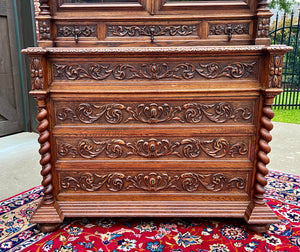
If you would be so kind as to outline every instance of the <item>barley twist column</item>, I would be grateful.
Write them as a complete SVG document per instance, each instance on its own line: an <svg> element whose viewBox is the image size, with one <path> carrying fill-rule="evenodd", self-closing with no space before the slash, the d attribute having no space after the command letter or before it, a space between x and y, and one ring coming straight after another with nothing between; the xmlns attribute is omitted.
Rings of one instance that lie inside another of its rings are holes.
<svg viewBox="0 0 300 252"><path fill-rule="evenodd" d="M264 187L267 185L267 181L265 177L268 173L268 170L266 166L270 161L267 155L271 150L271 149L268 143L272 140L272 136L271 136L270 132L273 128L273 124L272 124L271 120L274 116L274 113L272 109L272 104L273 98L277 95L272 93L270 94L265 94L265 102L264 106L262 110L261 124L259 145L259 150L257 155L258 159L257 163L256 180L254 200L255 204L261 205L265 205L264 199L264 195L265 191Z"/></svg>
<svg viewBox="0 0 300 252"><path fill-rule="evenodd" d="M44 195L43 204L53 204L53 195L52 176L51 172L52 170L51 161L50 144L49 140L50 134L48 130L49 124L47 117L48 113L46 107L45 98L46 97L42 96L37 97L38 113L36 118L39 122L37 129L40 134L38 141L40 143L40 147L39 152L41 156L40 163L42 167L41 175L43 176L42 184L44 188Z"/></svg>

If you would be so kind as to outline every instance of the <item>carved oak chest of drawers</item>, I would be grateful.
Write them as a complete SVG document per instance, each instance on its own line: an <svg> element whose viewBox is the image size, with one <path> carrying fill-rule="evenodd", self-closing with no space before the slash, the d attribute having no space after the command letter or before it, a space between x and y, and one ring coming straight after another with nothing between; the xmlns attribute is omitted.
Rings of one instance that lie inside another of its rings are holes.
<svg viewBox="0 0 300 252"><path fill-rule="evenodd" d="M173 1L129 1L125 3L89 3L61 1L55 2L41 1L41 12L39 17L40 47L23 50L31 59L32 95L36 98L39 111L36 118L40 123L38 127L44 191L44 198L32 219L44 231L55 230L65 217L134 216L149 216L230 217L243 218L253 230L260 232L265 230L269 224L277 221L276 217L263 201L264 188L266 180L270 136L273 98L281 91L280 86L284 53L291 48L283 46L268 46L267 30L270 14L264 1L259 2L250 1L223 1L221 6L215 3L218 9L224 8L224 18L220 18L215 12L213 2L196 1L184 3ZM131 12L142 15L133 20ZM108 11L116 9L109 17ZM226 6L234 8L229 12Z"/></svg>

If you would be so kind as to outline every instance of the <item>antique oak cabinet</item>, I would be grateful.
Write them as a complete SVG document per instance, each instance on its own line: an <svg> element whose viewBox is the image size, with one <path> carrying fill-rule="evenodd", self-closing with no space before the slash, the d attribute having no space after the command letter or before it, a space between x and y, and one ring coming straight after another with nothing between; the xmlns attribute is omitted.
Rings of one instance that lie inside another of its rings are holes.
<svg viewBox="0 0 300 252"><path fill-rule="evenodd" d="M279 221L263 200L266 181L270 136L273 98L281 92L281 80L284 54L291 48L284 46L270 46L268 35L271 14L267 7L267 1L245 0L207 1L141 0L40 0L40 12L37 18L39 33L39 47L22 50L30 58L32 89L31 93L37 100L38 112L37 116L43 181L44 198L32 218L32 222L40 224L41 231L55 230L64 219L70 217L125 216L231 217L243 219L250 229L259 232L265 231L269 224Z"/></svg>

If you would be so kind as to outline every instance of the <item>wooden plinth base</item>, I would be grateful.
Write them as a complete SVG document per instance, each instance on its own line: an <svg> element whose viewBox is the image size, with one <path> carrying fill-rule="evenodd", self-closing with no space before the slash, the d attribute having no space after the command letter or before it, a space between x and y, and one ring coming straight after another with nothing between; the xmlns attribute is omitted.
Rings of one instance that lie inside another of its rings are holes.
<svg viewBox="0 0 300 252"><path fill-rule="evenodd" d="M214 218L243 218L247 222L246 227L250 230L259 233L267 231L271 223L278 223L279 221L277 217L273 212L266 204L262 205L258 205L245 201L235 202L215 201L199 202L165 201L128 201L110 202L100 201L96 202L82 201L60 201L58 205L56 202L51 205L45 205L41 204L30 221L38 224L42 232L51 232L58 229L64 218L85 217L194 217L205 218L209 217Z"/></svg>

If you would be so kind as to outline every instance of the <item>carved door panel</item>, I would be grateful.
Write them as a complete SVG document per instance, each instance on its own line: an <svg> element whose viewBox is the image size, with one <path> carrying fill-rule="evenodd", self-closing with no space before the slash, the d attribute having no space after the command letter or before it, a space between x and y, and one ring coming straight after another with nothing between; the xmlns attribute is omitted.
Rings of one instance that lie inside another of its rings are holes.
<svg viewBox="0 0 300 252"><path fill-rule="evenodd" d="M24 126L23 119L22 105L21 88L20 84L17 51L14 22L12 4L12 0L0 0L0 34L1 32L0 41L0 136L6 135L22 131Z"/></svg>

